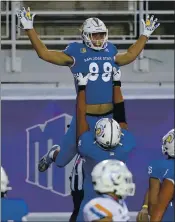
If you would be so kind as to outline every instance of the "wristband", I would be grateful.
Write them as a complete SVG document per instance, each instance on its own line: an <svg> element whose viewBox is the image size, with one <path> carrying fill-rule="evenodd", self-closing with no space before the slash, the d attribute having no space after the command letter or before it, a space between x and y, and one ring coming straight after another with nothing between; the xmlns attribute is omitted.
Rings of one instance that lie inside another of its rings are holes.
<svg viewBox="0 0 175 222"><path fill-rule="evenodd" d="M80 91L85 90L86 86L84 85L80 85L82 86L78 86L78 91Z"/></svg>
<svg viewBox="0 0 175 222"><path fill-rule="evenodd" d="M144 209L148 209L148 204L147 206L146 204L141 207Z"/></svg>

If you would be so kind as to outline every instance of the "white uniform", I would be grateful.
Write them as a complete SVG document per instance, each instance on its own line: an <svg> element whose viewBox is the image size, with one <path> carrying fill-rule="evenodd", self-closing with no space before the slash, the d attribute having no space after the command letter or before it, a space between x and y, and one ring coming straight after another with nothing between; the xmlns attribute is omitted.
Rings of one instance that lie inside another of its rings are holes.
<svg viewBox="0 0 175 222"><path fill-rule="evenodd" d="M106 217L108 217L112 218L112 221L119 222L124 222L129 221L130 218L128 214L128 209L124 201L120 200L121 201L116 201L112 198L108 196L105 195L105 197L101 197L93 199L86 204L83 210L84 217L84 221L89 222L102 219Z"/></svg>

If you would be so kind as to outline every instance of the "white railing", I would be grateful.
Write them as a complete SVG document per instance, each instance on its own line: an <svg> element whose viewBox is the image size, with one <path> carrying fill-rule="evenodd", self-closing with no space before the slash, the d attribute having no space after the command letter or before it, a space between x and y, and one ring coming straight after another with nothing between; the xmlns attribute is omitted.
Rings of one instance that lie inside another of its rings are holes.
<svg viewBox="0 0 175 222"><path fill-rule="evenodd" d="M2 13L1 11L1 15L3 12L4 18L5 16L5 21L1 21L3 25L4 22L5 24L5 35L1 35L1 38L4 39L8 39L10 37L9 32L9 28L10 30L9 25L9 14L10 16L9 9L9 1L7 0L2 3L5 5L5 9Z"/></svg>
<svg viewBox="0 0 175 222"><path fill-rule="evenodd" d="M132 15L134 20L129 22L125 21L129 26L129 31L128 35L109 35L109 39L110 39L112 43L116 44L120 43L121 44L128 44L132 43L137 36L137 15L139 15L139 21L146 16L144 15L150 14L171 15L175 14L173 10L164 11L156 10L148 10L149 3L150 2L146 1L146 8L144 11L143 5L143 1L140 1L139 10L137 10L137 2L132 2L128 1L128 10L118 11L114 10L102 11L94 11L90 10L82 11L69 11L71 10L65 11L52 10L46 11L32 11L39 16L45 16L52 17L60 15L73 15L71 16L88 15L90 16L95 15L95 16L102 15L114 16L125 15ZM1 16L7 18L5 19L6 29L6 35L1 36L2 41L1 44L4 45L11 44L15 42L16 45L30 44L30 42L26 40L27 36L21 33L20 28L16 34L16 26L19 26L19 20L16 25L16 21L15 16L16 12L16 8L20 6L19 1L18 3L14 2L10 3L12 4L11 10L9 10L9 2L10 1L6 0L6 10L1 12ZM46 39L45 43L53 45L56 44L68 44L72 41L77 40L77 41L81 40L79 35L70 36L66 35L50 35L49 33L46 35L42 35L39 37ZM152 35L150 40L147 44L173 44L174 39L174 35ZM9 15L13 16L12 17L11 22L12 23L11 28L11 40L9 34ZM63 23L68 21L61 20ZM141 25L139 30L141 34ZM125 23L122 20L121 23ZM57 37L57 40L53 39ZM172 22L170 21L165 21L166 22ZM79 23L83 21L80 20ZM36 23L37 25L37 20Z"/></svg>
<svg viewBox="0 0 175 222"><path fill-rule="evenodd" d="M128 10L118 11L109 10L107 11L92 11L88 10L84 11L57 11L59 10L51 11L34 11L32 12L43 16L53 17L58 15L70 15L74 16L83 15L90 15L88 16L96 15L94 16L102 15L115 16L115 20L119 15L133 15L133 21L128 22L129 24L129 34L120 36L121 35L109 35L110 41L114 44L132 44L135 40L138 34L137 29L137 21L140 25L139 30L140 35L142 31L141 23L141 19L145 17L147 14L170 15L175 15L173 10L164 11L156 10L148 10L148 4L149 4L148 0L146 2L146 9L144 9L144 2L140 0L139 6L139 10L137 10L136 2L132 4L128 1ZM26 37L20 33L16 33L19 22L16 25L16 10L22 5L19 2L11 1L11 6L11 10L9 10L9 3L10 1L6 0L6 5L5 10L1 12L2 19L0 20L5 20L6 27L6 32L4 36L1 36L1 45L11 45L12 50L11 51L11 55L12 59L11 62L12 67L12 71L15 71L16 45L31 45L30 41L26 39ZM64 35L57 36L53 35L54 36L48 35L42 35L41 38L48 38L42 41L48 45L64 45L68 44L73 41L81 42L80 36L76 35L72 36ZM174 35L152 35L147 44L174 44ZM139 14L139 21L136 20ZM11 15L11 21L8 20ZM141 57L144 55L142 54L139 56ZM56 36L57 40L54 39ZM10 27L10 22L12 23ZM11 35L8 34L11 33Z"/></svg>

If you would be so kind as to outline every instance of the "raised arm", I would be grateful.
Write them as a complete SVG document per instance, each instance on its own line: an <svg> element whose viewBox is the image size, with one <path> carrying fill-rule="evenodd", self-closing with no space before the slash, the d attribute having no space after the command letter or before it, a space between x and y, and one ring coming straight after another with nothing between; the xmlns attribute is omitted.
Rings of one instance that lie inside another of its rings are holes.
<svg viewBox="0 0 175 222"><path fill-rule="evenodd" d="M85 76L81 73L77 73L75 77L77 81L78 87L77 101L76 108L76 116L77 120L76 124L77 134L77 142L79 138L84 132L88 131L89 127L87 122L86 119L86 96L85 91L88 80L90 74L86 74Z"/></svg>
<svg viewBox="0 0 175 222"><path fill-rule="evenodd" d="M125 110L124 101L121 90L121 82L120 80L121 76L121 72L120 68L118 71L116 68L113 68L113 101L114 105L113 116L114 120L115 120L119 123L120 127L124 129L128 129L127 123L126 121Z"/></svg>
<svg viewBox="0 0 175 222"><path fill-rule="evenodd" d="M18 15L17 15L30 40L32 44L32 45L39 57L45 61L58 65L65 66L71 66L74 62L73 58L67 55L63 52L56 51L52 50L48 50L46 46L44 44L40 39L37 34L34 28L33 27L34 13L31 17L30 10L30 8L29 7L26 11L24 7L23 10L19 11Z"/></svg>
<svg viewBox="0 0 175 222"><path fill-rule="evenodd" d="M146 23L142 20L143 25L144 29L143 33L139 38L133 45L129 47L127 51L123 53L118 53L115 57L115 61L118 65L123 66L121 65L126 65L134 61L144 48L147 41L150 36L154 31L154 30L161 24L157 23L157 19L154 20L154 16L150 16L152 17L149 19L149 15L146 20Z"/></svg>

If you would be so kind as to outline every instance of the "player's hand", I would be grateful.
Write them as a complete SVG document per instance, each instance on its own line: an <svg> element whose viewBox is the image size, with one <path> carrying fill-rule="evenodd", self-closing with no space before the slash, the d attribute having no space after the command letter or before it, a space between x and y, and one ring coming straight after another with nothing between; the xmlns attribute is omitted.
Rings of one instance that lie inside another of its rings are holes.
<svg viewBox="0 0 175 222"><path fill-rule="evenodd" d="M149 220L148 209L143 208L138 214L136 220L138 222L149 222Z"/></svg>
<svg viewBox="0 0 175 222"><path fill-rule="evenodd" d="M154 31L156 29L159 27L160 23L157 23L158 19L156 19L158 18L154 19L154 15L153 14L150 19L149 14L146 19L146 23L142 18L142 23L144 28L143 35L149 38L150 36Z"/></svg>
<svg viewBox="0 0 175 222"><path fill-rule="evenodd" d="M23 6L23 9L18 11L17 12L17 16L20 20L21 23L23 27L23 29L28 30L33 29L33 22L35 14L32 14L31 16L30 9L28 6L27 11Z"/></svg>
<svg viewBox="0 0 175 222"><path fill-rule="evenodd" d="M78 86L86 86L88 82L89 76L92 74L90 73L89 73L85 75L82 74L82 73L78 73L74 75L75 80L76 79Z"/></svg>
<svg viewBox="0 0 175 222"><path fill-rule="evenodd" d="M121 77L121 70L119 69L117 70L115 66L113 69L113 80L114 82L119 81L120 81Z"/></svg>

